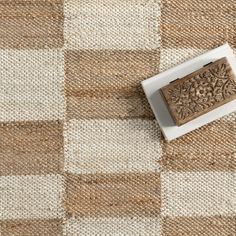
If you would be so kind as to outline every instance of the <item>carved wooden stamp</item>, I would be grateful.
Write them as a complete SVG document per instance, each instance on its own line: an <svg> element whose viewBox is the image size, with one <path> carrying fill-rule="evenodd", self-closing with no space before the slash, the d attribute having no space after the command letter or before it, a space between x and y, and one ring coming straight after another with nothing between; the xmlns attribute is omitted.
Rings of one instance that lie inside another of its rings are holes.
<svg viewBox="0 0 236 236"><path fill-rule="evenodd" d="M166 102L171 115L177 125L180 126L222 105L231 101L236 98L236 83L235 76L228 62L226 57L218 60L180 79L177 79L161 89L161 92Z"/></svg>

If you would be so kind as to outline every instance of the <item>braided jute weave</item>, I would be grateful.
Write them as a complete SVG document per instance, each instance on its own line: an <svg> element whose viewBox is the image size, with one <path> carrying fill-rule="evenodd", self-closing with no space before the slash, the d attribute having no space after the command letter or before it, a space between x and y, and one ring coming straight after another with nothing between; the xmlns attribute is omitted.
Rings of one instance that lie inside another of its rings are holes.
<svg viewBox="0 0 236 236"><path fill-rule="evenodd" d="M236 113L216 121L169 143L164 140L143 93L140 85L141 81L182 62L226 42L236 49L236 0L53 0L0 0L0 236L123 236L236 236Z"/></svg>

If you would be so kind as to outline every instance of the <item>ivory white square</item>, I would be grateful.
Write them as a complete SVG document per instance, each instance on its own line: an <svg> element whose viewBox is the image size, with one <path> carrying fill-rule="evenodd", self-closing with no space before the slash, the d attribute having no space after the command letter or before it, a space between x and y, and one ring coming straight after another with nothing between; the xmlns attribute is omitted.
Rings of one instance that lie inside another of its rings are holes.
<svg viewBox="0 0 236 236"><path fill-rule="evenodd" d="M171 68L197 56L198 56L207 51L203 49L193 48L161 48L160 53L160 66L159 71L162 72L166 71L166 70Z"/></svg>
<svg viewBox="0 0 236 236"><path fill-rule="evenodd" d="M78 218L71 218L67 220L64 226L63 235L68 236L87 235L85 236L104 235L110 236L133 235L138 235L142 236L146 235L153 236L161 236L161 228L160 217L122 217L118 218L114 217L108 217L104 218L100 217L92 218L82 218L76 217Z"/></svg>
<svg viewBox="0 0 236 236"><path fill-rule="evenodd" d="M96 0L98 1L90 0L66 0L64 5L65 19L64 25L65 45L67 49L143 49L157 49L160 45L159 40L160 4L161 0L118 0Z"/></svg>
<svg viewBox="0 0 236 236"><path fill-rule="evenodd" d="M21 219L48 219L59 218L63 217L64 212L62 202L64 188L63 183L63 177L60 175L55 175L37 176L30 175L26 176L0 176L0 220Z"/></svg>
<svg viewBox="0 0 236 236"><path fill-rule="evenodd" d="M161 208L162 215L174 217L181 216L234 216L236 215L236 172L209 172L162 172L161 177L161 188L162 210Z"/></svg>
<svg viewBox="0 0 236 236"><path fill-rule="evenodd" d="M161 157L161 146L160 142L161 138L161 133L154 120L149 120L136 119L128 120L76 120L74 119L67 122L65 126L64 136L65 138L65 170L72 173L81 174L112 173L147 172L153 171L154 172L159 171L159 166L158 161Z"/></svg>
<svg viewBox="0 0 236 236"><path fill-rule="evenodd" d="M0 121L6 122L7 121L41 120L53 120L62 119L64 115L64 94L63 96L64 67L63 52L60 50L0 50L0 111Z"/></svg>

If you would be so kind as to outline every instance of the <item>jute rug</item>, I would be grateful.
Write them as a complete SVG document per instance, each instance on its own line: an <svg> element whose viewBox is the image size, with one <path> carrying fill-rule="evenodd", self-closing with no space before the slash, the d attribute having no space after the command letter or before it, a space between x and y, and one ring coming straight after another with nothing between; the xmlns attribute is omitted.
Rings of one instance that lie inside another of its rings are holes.
<svg viewBox="0 0 236 236"><path fill-rule="evenodd" d="M141 81L171 67L228 41L231 46L236 48L236 0L230 0L49 0L0 0L0 236L73 236L80 235L203 236L236 236L236 113L201 128L183 137L168 143L164 141L140 86Z"/></svg>

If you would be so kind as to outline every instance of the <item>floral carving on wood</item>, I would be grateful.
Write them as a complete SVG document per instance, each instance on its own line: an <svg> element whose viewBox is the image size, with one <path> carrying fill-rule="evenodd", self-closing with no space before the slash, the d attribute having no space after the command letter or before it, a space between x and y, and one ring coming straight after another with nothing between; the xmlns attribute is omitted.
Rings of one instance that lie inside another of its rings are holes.
<svg viewBox="0 0 236 236"><path fill-rule="evenodd" d="M196 74L196 72L177 81L165 87L162 91L167 101L170 110L177 124L182 124L202 114L225 103L229 100L232 100L232 96L236 96L236 82L233 75L230 65L228 63L226 57L220 60L207 66L207 67L200 70Z"/></svg>

